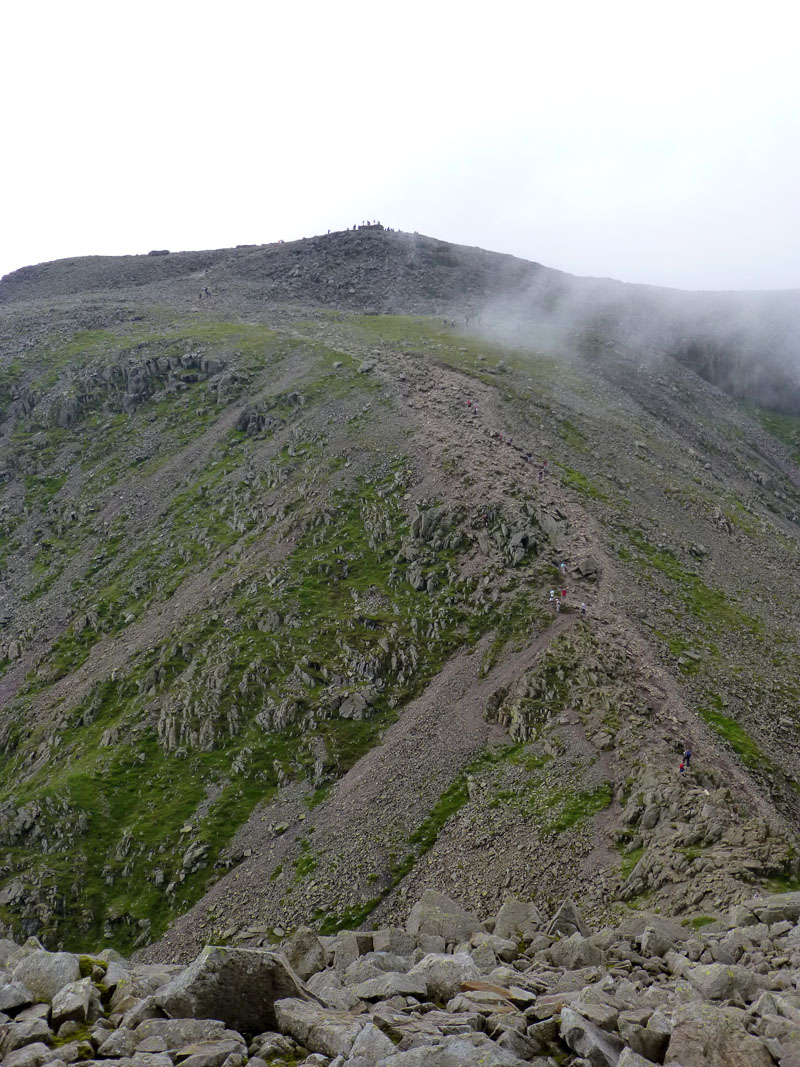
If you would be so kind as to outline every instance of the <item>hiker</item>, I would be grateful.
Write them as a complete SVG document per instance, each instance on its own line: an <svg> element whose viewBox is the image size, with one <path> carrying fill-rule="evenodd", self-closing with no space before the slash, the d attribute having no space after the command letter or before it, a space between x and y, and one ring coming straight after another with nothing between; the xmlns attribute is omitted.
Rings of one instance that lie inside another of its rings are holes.
<svg viewBox="0 0 800 1067"><path fill-rule="evenodd" d="M690 765L692 754L691 750L687 747L684 752L683 759L687 769Z"/></svg>
<svg viewBox="0 0 800 1067"><path fill-rule="evenodd" d="M587 606L585 602L582 602L580 606L580 614L581 618L586 618Z"/></svg>
<svg viewBox="0 0 800 1067"><path fill-rule="evenodd" d="M562 561L559 566L560 571L564 575L566 575L567 567L566 562Z"/></svg>
<svg viewBox="0 0 800 1067"><path fill-rule="evenodd" d="M551 588L549 596L549 603L553 603L555 599L555 590Z"/></svg>
<svg viewBox="0 0 800 1067"><path fill-rule="evenodd" d="M544 479L544 471L540 468L538 472L538 481L540 484L543 483Z"/></svg>
<svg viewBox="0 0 800 1067"><path fill-rule="evenodd" d="M683 761L682 761L679 766L679 773L680 775L684 775L685 771L685 766Z"/></svg>
<svg viewBox="0 0 800 1067"><path fill-rule="evenodd" d="M562 599L565 599L567 594L567 590L564 586L561 590L561 595Z"/></svg>

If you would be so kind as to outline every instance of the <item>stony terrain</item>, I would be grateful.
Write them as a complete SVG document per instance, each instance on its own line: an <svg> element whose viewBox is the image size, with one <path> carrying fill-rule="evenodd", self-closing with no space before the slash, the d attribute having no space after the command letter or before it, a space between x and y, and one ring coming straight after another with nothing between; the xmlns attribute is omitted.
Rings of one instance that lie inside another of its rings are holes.
<svg viewBox="0 0 800 1067"><path fill-rule="evenodd" d="M0 939L0 1054L5 1067L90 1063L110 1067L280 1067L559 1067L647 1067L652 1064L697 1067L792 1067L800 1061L800 893L758 897L734 907L724 920L685 927L654 913L633 912L617 925L592 932L574 902L566 899L551 917L543 916L535 904L508 897L494 918L482 922L445 895L428 890L412 908L405 925L325 936L302 926L284 943L256 949L207 946L190 965L132 963L110 949L93 956L46 951L34 937L21 946Z"/></svg>
<svg viewBox="0 0 800 1067"><path fill-rule="evenodd" d="M370 229L263 248L60 262L22 270L0 282L0 922L7 937L75 950L102 943L151 963L189 963L207 942L263 948L306 923L326 936L367 925L401 926L425 889L444 891L474 913L494 915L510 892L550 913L571 894L595 927L655 909L689 923L718 917L756 892L798 887L798 542L800 430L786 361L794 306L785 296L744 299L697 297L573 280L536 265L410 235ZM677 768L687 745L694 755L683 775ZM557 614L549 590L568 591Z"/></svg>

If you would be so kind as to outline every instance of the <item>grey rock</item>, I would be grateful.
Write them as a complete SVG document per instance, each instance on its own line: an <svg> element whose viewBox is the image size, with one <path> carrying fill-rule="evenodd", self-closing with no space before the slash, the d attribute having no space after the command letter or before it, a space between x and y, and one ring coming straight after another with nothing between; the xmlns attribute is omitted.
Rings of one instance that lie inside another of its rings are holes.
<svg viewBox="0 0 800 1067"><path fill-rule="evenodd" d="M560 1035L570 1049L586 1059L594 1067L616 1067L623 1045L622 1041L614 1035L607 1033L584 1018L569 1007L565 1007L561 1012Z"/></svg>
<svg viewBox="0 0 800 1067"><path fill-rule="evenodd" d="M664 957L668 951L675 949L676 944L675 940L667 936L652 926L648 926L642 934L640 946L642 956L647 957Z"/></svg>
<svg viewBox="0 0 800 1067"><path fill-rule="evenodd" d="M694 1001L678 1005L674 1013L672 1036L664 1059L665 1065L685 1067L774 1067L773 1059L759 1039L747 1033L744 1027L745 1014L735 1009Z"/></svg>
<svg viewBox="0 0 800 1067"><path fill-rule="evenodd" d="M604 955L600 948L579 933L574 933L569 937L553 944L548 951L547 955L555 966L570 970L574 970L584 967L601 965L604 960Z"/></svg>
<svg viewBox="0 0 800 1067"><path fill-rule="evenodd" d="M742 908L752 913L759 922L770 924L782 921L789 921L796 924L800 918L800 891L781 894L773 894L760 898L756 898L743 902Z"/></svg>
<svg viewBox="0 0 800 1067"><path fill-rule="evenodd" d="M351 964L361 956L373 951L372 935L348 931L339 934L334 940L332 947L333 953L334 967L343 974Z"/></svg>
<svg viewBox="0 0 800 1067"><path fill-rule="evenodd" d="M426 984L428 996L439 1001L447 1001L460 992L463 983L469 981L480 981L481 973L471 956L465 953L457 953L452 955L442 954L428 954L410 970L408 977Z"/></svg>
<svg viewBox="0 0 800 1067"><path fill-rule="evenodd" d="M68 983L80 980L80 968L77 956L70 953L60 952L53 953L37 949L25 957L16 964L12 972L14 980L30 990L36 1000L50 1002L58 991Z"/></svg>
<svg viewBox="0 0 800 1067"><path fill-rule="evenodd" d="M147 1041L147 1051L173 1051L191 1043L222 1036L226 1028L222 1020L186 1018L164 1019L145 1020L134 1030L138 1048L144 1050Z"/></svg>
<svg viewBox="0 0 800 1067"><path fill-rule="evenodd" d="M408 973L412 965L412 959L383 952L370 952L358 959L348 966L345 975L345 981L350 986L360 981L365 980L386 972Z"/></svg>
<svg viewBox="0 0 800 1067"><path fill-rule="evenodd" d="M763 984L751 970L740 965L715 964L692 966L685 975L694 989L706 1000L723 1000L738 996L747 1002L752 1000L763 990Z"/></svg>
<svg viewBox="0 0 800 1067"><path fill-rule="evenodd" d="M435 1044L398 1052L378 1061L376 1067L527 1067L524 1061L500 1048L484 1034L474 1033L467 1035L456 1035L444 1038Z"/></svg>
<svg viewBox="0 0 800 1067"><path fill-rule="evenodd" d="M372 1067L377 1061L394 1053L395 1048L391 1040L376 1026L371 1022L366 1024L356 1037L347 1060L347 1067Z"/></svg>
<svg viewBox="0 0 800 1067"><path fill-rule="evenodd" d="M331 1057L339 1055L348 1056L359 1033L367 1024L366 1018L353 1016L346 1012L338 1012L304 1000L288 998L275 1002L274 1009L278 1029L294 1038L299 1044L313 1052L318 1052Z"/></svg>
<svg viewBox="0 0 800 1067"><path fill-rule="evenodd" d="M33 1003L34 997L32 993L23 985L16 981L10 981L0 987L0 1012L10 1014L14 1014L17 1010Z"/></svg>
<svg viewBox="0 0 800 1067"><path fill-rule="evenodd" d="M373 932L372 938L374 951L391 953L400 956L409 956L413 955L416 945L415 937L400 928L383 928Z"/></svg>
<svg viewBox="0 0 800 1067"><path fill-rule="evenodd" d="M533 903L523 902L510 895L505 901L499 911L495 921L493 933L500 938L529 942L533 936L537 933L543 924L543 918Z"/></svg>
<svg viewBox="0 0 800 1067"><path fill-rule="evenodd" d="M553 918L547 926L546 933L551 936L559 934L569 937L576 932L586 937L590 936L590 931L574 901L567 897L562 903Z"/></svg>
<svg viewBox="0 0 800 1067"><path fill-rule="evenodd" d="M651 1015L650 1010L639 1010L621 1012L618 1018L618 1033L626 1045L635 1052L654 1062L661 1062L669 1041L671 1028L665 1032L659 1028L647 1028Z"/></svg>
<svg viewBox="0 0 800 1067"><path fill-rule="evenodd" d="M297 1049L296 1043L284 1035L274 1032L266 1032L253 1039L249 1050L262 1059L285 1058L294 1057Z"/></svg>
<svg viewBox="0 0 800 1067"><path fill-rule="evenodd" d="M98 1055L105 1058L131 1056L136 1049L138 1044L137 1036L133 1031L126 1028L119 1028L109 1033L108 1037L98 1046Z"/></svg>
<svg viewBox="0 0 800 1067"><path fill-rule="evenodd" d="M653 1061L641 1055L629 1048L624 1048L617 1062L617 1067L652 1067Z"/></svg>
<svg viewBox="0 0 800 1067"><path fill-rule="evenodd" d="M406 927L408 933L414 936L425 934L440 936L447 942L459 943L470 939L473 933L486 930L479 920L450 898L433 890L426 890L420 900L414 905L409 916Z"/></svg>
<svg viewBox="0 0 800 1067"><path fill-rule="evenodd" d="M207 946L189 967L155 994L155 1002L172 1018L219 1018L228 1026L242 1033L253 1034L276 1028L274 1002L288 997L310 1000L313 996L308 993L283 956L269 951Z"/></svg>
<svg viewBox="0 0 800 1067"><path fill-rule="evenodd" d="M360 1003L358 998L345 986L337 971L329 969L311 976L307 984L307 989L314 994L323 1005L336 1010L347 1011L355 1007Z"/></svg>
<svg viewBox="0 0 800 1067"><path fill-rule="evenodd" d="M302 926L295 931L293 936L284 949L287 960L292 968L301 980L305 981L313 974L324 969L327 962L327 955L316 933L308 927Z"/></svg>
<svg viewBox="0 0 800 1067"><path fill-rule="evenodd" d="M52 1035L50 1028L44 1019L34 1019L23 1022L13 1022L7 1025L0 1041L0 1053L4 1056L26 1045L49 1040Z"/></svg>
<svg viewBox="0 0 800 1067"><path fill-rule="evenodd" d="M5 968L9 959L19 951L19 946L14 942L6 938L0 938L0 968Z"/></svg>
<svg viewBox="0 0 800 1067"><path fill-rule="evenodd" d="M45 1043L37 1042L18 1049L4 1056L2 1061L3 1067L40 1067L51 1054L52 1050Z"/></svg>
<svg viewBox="0 0 800 1067"><path fill-rule="evenodd" d="M56 1027L69 1020L84 1022L96 1020L102 1013L98 992L91 979L87 977L77 982L71 982L61 988L52 999L51 1016L53 1024Z"/></svg>
<svg viewBox="0 0 800 1067"><path fill-rule="evenodd" d="M50 1006L45 1003L38 1003L25 1008L16 1015L16 1021L20 1022L38 1018L47 1020L50 1016Z"/></svg>
<svg viewBox="0 0 800 1067"><path fill-rule="evenodd" d="M220 1067L228 1061L229 1057L240 1057L243 1064L247 1053L247 1049L242 1039L227 1038L208 1039L185 1046L175 1052L174 1059L190 1067Z"/></svg>
<svg viewBox="0 0 800 1067"><path fill-rule="evenodd" d="M519 957L518 944L516 940L501 937L495 934L476 933L471 937L470 945L474 948L486 947L490 948L497 958L508 964Z"/></svg>
<svg viewBox="0 0 800 1067"><path fill-rule="evenodd" d="M428 995L428 985L426 979L419 974L391 972L386 972L378 976L348 987L350 991L355 997L365 1000L384 1000L396 995L424 998Z"/></svg>

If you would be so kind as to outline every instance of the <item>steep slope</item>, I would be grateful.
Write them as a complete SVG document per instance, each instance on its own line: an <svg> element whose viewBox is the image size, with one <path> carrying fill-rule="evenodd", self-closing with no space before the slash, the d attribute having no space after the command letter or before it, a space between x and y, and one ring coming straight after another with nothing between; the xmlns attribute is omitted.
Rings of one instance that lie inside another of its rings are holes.
<svg viewBox="0 0 800 1067"><path fill-rule="evenodd" d="M16 273L0 285L2 526L0 919L53 945L103 937L123 948L146 945L185 913L149 955L188 955L211 934L253 942L312 917L327 930L356 924L370 914L398 916L425 885L444 888L471 906L491 910L509 889L550 899L580 891L590 912L645 900L688 915L752 894L752 883L795 878L797 609L790 592L797 578L800 472L789 448L796 421L743 408L672 358L596 332L568 361L485 339L501 321L517 336L527 320L508 312L534 277L567 278L534 265L405 235L368 231L269 248L53 264ZM696 751L689 775L679 778L676 765L686 743ZM565 583L565 610L555 615L548 590Z"/></svg>

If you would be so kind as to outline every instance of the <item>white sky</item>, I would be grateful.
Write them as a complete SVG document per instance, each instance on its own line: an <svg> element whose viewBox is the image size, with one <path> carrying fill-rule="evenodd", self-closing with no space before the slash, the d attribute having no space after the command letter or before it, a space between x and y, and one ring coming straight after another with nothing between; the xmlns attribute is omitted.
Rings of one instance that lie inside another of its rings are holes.
<svg viewBox="0 0 800 1067"><path fill-rule="evenodd" d="M4 4L0 16L0 274L34 262L76 255L207 248L299 238L376 217L389 226L525 257L566 271L689 288L800 288L800 69L795 5L783 1L651 0L497 0L493 3L404 0L252 0L139 0L135 5L91 0L27 0Z"/></svg>

